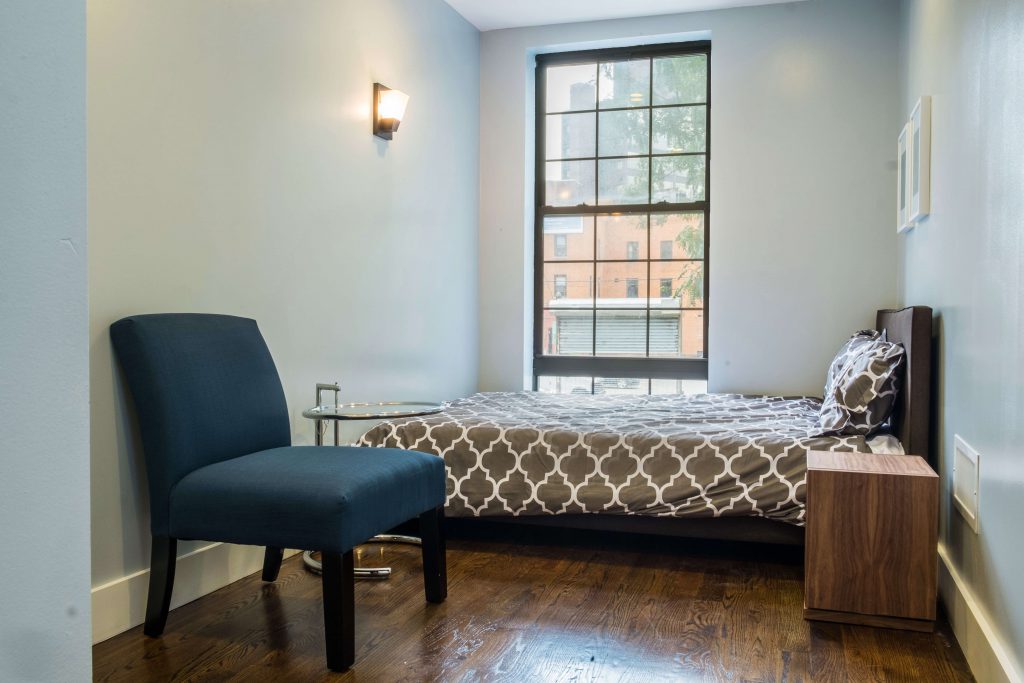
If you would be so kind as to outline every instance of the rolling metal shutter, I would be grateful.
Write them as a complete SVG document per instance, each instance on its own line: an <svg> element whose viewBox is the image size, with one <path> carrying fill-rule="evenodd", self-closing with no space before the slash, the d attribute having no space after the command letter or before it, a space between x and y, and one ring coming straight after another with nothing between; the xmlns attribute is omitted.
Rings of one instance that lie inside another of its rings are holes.
<svg viewBox="0 0 1024 683"><path fill-rule="evenodd" d="M597 341L596 356L643 356L647 355L646 330L647 320L645 311L625 311L620 313L614 312L602 312L597 319ZM565 355L590 355L593 342L592 318L589 314L571 313L557 313L557 336L559 353ZM680 319L676 316L653 315L651 319L650 354L655 355L678 355L680 347Z"/></svg>

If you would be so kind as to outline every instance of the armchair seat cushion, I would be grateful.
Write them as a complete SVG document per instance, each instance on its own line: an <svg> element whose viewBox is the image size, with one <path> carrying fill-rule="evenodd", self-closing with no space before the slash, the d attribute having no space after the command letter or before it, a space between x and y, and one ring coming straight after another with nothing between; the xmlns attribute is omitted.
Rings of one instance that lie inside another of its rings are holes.
<svg viewBox="0 0 1024 683"><path fill-rule="evenodd" d="M301 446L274 448L207 465L188 474L171 489L169 517L171 536L177 538L343 553L373 536L445 503L445 468L442 458L413 451L379 448Z"/></svg>

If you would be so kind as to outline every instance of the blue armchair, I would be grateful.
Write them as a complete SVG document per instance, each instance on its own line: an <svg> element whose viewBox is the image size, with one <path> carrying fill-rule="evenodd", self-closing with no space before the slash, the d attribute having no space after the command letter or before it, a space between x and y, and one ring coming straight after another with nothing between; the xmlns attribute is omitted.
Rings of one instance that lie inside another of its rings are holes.
<svg viewBox="0 0 1024 683"><path fill-rule="evenodd" d="M134 401L145 454L151 508L152 563L144 633L152 638L161 635L166 624L174 576L177 539L186 539L266 546L263 580L276 580L284 548L321 551L327 665L332 670L343 671L354 663L354 546L417 516L421 524L426 601L442 603L447 595L443 518L445 471L443 461L435 456L405 450L292 446L285 395L273 360L255 321L231 316L199 314L160 314L128 317L111 325L110 335Z"/></svg>

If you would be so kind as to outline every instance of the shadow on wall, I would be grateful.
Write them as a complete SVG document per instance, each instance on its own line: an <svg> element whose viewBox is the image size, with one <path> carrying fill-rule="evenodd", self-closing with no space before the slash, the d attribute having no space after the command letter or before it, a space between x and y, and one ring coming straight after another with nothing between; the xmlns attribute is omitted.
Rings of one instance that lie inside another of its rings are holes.
<svg viewBox="0 0 1024 683"><path fill-rule="evenodd" d="M142 510L145 517L145 524L122 524L123 543L121 548L141 548L149 556L151 541L149 519L149 500L144 453L137 417L120 365L114 355L108 336L103 343L94 345L95 352L109 355L114 393L114 411L113 415L117 453L122 454L118 461L118 474L121 484L119 489L122 493L120 502L121 520L129 519L137 515L136 510ZM129 565L126 553L122 560L122 576L135 571L135 567ZM125 482L134 487L134 495L125 495Z"/></svg>

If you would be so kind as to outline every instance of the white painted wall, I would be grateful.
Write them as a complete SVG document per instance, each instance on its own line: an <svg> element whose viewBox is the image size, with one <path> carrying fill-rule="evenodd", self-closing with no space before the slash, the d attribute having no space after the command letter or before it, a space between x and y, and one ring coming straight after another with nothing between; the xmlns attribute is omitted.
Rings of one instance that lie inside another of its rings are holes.
<svg viewBox="0 0 1024 683"><path fill-rule="evenodd" d="M10 683L22 681L87 681L91 679L89 580L89 490L84 484L88 476L89 458L86 244L85 1L43 2L36 0L6 0L0 4L0 336L0 549L0 680Z"/></svg>
<svg viewBox="0 0 1024 683"><path fill-rule="evenodd" d="M820 395L825 369L838 346L852 331L873 324L875 309L895 304L896 272L894 213L895 156L891 126L898 108L898 4L889 0L817 0L808 2L677 15L485 32L481 40L480 386L483 390L520 389L531 372L533 107L533 53L580 47L580 43L623 45L710 35L712 42L712 99L709 390Z"/></svg>
<svg viewBox="0 0 1024 683"><path fill-rule="evenodd" d="M145 576L125 579L148 565L149 530L143 459L108 341L108 324L128 314L177 311L218 312L254 317L260 323L286 387L295 444L312 443L312 427L299 413L313 402L315 382L341 380L345 400L444 399L470 394L477 386L478 32L441 0L307 0L303 1L106 0L89 4L88 101L92 409L93 575L98 610L105 610L103 635L139 618L139 590L122 591L122 580L144 587ZM371 94L375 79L411 95L405 122L390 144L371 136ZM255 568L259 554L236 549L193 564L225 582ZM199 594L211 588L185 572L176 585Z"/></svg>
<svg viewBox="0 0 1024 683"><path fill-rule="evenodd" d="M1024 585L1020 580L1024 559L1019 521L1024 517L1024 341L1024 272L1024 126L1024 4L1016 0L909 0L903 5L902 36L904 47L901 111L889 126L892 139L921 94L933 96L932 213L900 241L900 299L934 306L937 318L938 350L938 451L943 485L941 537L945 553L966 590L976 601L976 614L954 613L954 628L980 681L998 680L997 667L984 662L985 643L970 638L969 622L979 619L992 627L992 641L1019 678L1024 672ZM950 503L954 434L959 434L981 453L980 536L973 533ZM951 581L943 597L947 605L959 603Z"/></svg>

